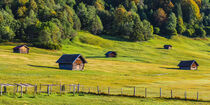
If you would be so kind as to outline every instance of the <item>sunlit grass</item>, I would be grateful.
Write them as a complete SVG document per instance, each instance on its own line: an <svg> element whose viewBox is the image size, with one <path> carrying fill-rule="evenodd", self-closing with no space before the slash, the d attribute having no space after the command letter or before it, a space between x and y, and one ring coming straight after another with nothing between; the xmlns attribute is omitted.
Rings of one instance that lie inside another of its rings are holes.
<svg viewBox="0 0 210 105"><path fill-rule="evenodd" d="M210 84L209 86L210 78L210 39L206 40L202 39L191 39L181 36L176 36L172 39L168 39L158 36L153 39L146 42L130 42L114 40L111 40L100 37L83 32L79 32L77 37L73 41L63 45L63 49L60 51L52 51L31 47L30 54L20 54L12 53L12 48L15 46L7 45L0 45L0 77L1 83L30 83L34 84L45 83L49 83L58 84L63 83L67 84L78 83L89 86L114 87L118 88L134 86L139 87L145 87L153 89L158 89L161 87L167 89L188 89L205 90L204 92L210 89ZM63 53L68 54L82 54L87 58L88 64L86 64L85 71L77 71L59 70L56 61ZM179 70L176 68L180 60L193 60L194 58L200 65L198 71ZM105 58L104 55L109 50L118 51L118 58ZM174 48L171 50L162 49L164 44L171 44Z"/></svg>

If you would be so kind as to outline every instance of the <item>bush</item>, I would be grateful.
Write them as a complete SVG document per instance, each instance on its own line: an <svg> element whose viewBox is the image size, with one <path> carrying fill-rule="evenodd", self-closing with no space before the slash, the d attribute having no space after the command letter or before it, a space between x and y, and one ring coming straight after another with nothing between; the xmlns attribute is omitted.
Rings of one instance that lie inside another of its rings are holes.
<svg viewBox="0 0 210 105"><path fill-rule="evenodd" d="M210 36L210 26L205 27L204 29L206 32L206 36Z"/></svg>
<svg viewBox="0 0 210 105"><path fill-rule="evenodd" d="M160 28L159 27L155 27L154 30L154 34L159 34L160 32Z"/></svg>
<svg viewBox="0 0 210 105"><path fill-rule="evenodd" d="M206 37L206 31L201 27L200 27L196 29L195 32L196 36L202 37Z"/></svg>
<svg viewBox="0 0 210 105"><path fill-rule="evenodd" d="M194 32L193 33L193 29L188 29L182 34L189 37L192 37Z"/></svg>
<svg viewBox="0 0 210 105"><path fill-rule="evenodd" d="M63 47L59 44L47 43L34 43L33 46L40 48L48 49L53 50L59 50Z"/></svg>

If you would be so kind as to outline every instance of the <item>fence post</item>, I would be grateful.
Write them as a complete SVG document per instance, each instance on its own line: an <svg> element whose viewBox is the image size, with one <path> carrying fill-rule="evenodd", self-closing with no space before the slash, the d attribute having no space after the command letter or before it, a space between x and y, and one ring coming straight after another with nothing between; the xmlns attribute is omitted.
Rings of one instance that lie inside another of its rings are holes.
<svg viewBox="0 0 210 105"><path fill-rule="evenodd" d="M35 85L34 88L34 98L36 96L37 90L37 85Z"/></svg>
<svg viewBox="0 0 210 105"><path fill-rule="evenodd" d="M2 95L2 84L1 86L1 97Z"/></svg>
<svg viewBox="0 0 210 105"><path fill-rule="evenodd" d="M47 85L47 89L48 97L50 94L50 87L51 86Z"/></svg>
<svg viewBox="0 0 210 105"><path fill-rule="evenodd" d="M21 97L23 97L23 86L21 86Z"/></svg>
<svg viewBox="0 0 210 105"><path fill-rule="evenodd" d="M62 91L65 95L65 85L66 84L62 85Z"/></svg>
<svg viewBox="0 0 210 105"><path fill-rule="evenodd" d="M100 93L99 86L97 86L97 90L99 96Z"/></svg>
<svg viewBox="0 0 210 105"><path fill-rule="evenodd" d="M110 95L110 87L108 87L108 95Z"/></svg>
<svg viewBox="0 0 210 105"><path fill-rule="evenodd" d="M186 90L184 96L185 94L185 100L187 100L187 93Z"/></svg>
<svg viewBox="0 0 210 105"><path fill-rule="evenodd" d="M197 92L197 102L199 99L199 92Z"/></svg>
<svg viewBox="0 0 210 105"><path fill-rule="evenodd" d="M16 87L14 85L13 93L14 91L13 95L14 94L15 97L16 93Z"/></svg>
<svg viewBox="0 0 210 105"><path fill-rule="evenodd" d="M17 94L19 91L19 86L17 84Z"/></svg>
<svg viewBox="0 0 210 105"><path fill-rule="evenodd" d="M87 93L90 93L90 89L89 87L89 92Z"/></svg>
<svg viewBox="0 0 210 105"><path fill-rule="evenodd" d="M136 96L136 87L134 87L134 96Z"/></svg>
<svg viewBox="0 0 210 105"><path fill-rule="evenodd" d="M171 88L171 98L173 98L173 90Z"/></svg>
<svg viewBox="0 0 210 105"><path fill-rule="evenodd" d="M71 93L71 85L69 85L69 93Z"/></svg>
<svg viewBox="0 0 210 105"><path fill-rule="evenodd" d="M50 85L50 95L52 92L52 85Z"/></svg>
<svg viewBox="0 0 210 105"><path fill-rule="evenodd" d="M147 98L147 88L145 88L145 98Z"/></svg>
<svg viewBox="0 0 210 105"><path fill-rule="evenodd" d="M162 89L160 87L160 99L162 95Z"/></svg>
<svg viewBox="0 0 210 105"><path fill-rule="evenodd" d="M62 95L62 86L60 82L60 95Z"/></svg>
<svg viewBox="0 0 210 105"><path fill-rule="evenodd" d="M76 85L73 85L73 96L75 96L75 91Z"/></svg>
<svg viewBox="0 0 210 105"><path fill-rule="evenodd" d="M39 93L40 95L41 91L42 86L40 82L40 89Z"/></svg>
<svg viewBox="0 0 210 105"><path fill-rule="evenodd" d="M123 94L123 88L121 88L121 97Z"/></svg>
<svg viewBox="0 0 210 105"><path fill-rule="evenodd" d="M80 91L80 84L78 84L77 93L81 92Z"/></svg>
<svg viewBox="0 0 210 105"><path fill-rule="evenodd" d="M28 90L26 85L25 89L25 93L27 93L27 89Z"/></svg>
<svg viewBox="0 0 210 105"><path fill-rule="evenodd" d="M2 87L4 88L4 92L6 95L7 91L7 87L6 86Z"/></svg>

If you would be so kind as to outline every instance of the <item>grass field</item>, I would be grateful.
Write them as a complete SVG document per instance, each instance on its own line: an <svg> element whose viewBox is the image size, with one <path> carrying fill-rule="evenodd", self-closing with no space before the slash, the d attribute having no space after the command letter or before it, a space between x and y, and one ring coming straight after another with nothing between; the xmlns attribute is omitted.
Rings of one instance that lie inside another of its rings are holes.
<svg viewBox="0 0 210 105"><path fill-rule="evenodd" d="M183 100L170 100L166 99L150 98L130 98L124 97L106 96L97 96L93 95L77 96L65 95L61 97L56 95L46 96L41 95L34 98L27 97L21 98L15 98L6 96L0 97L0 104L3 105L209 105L209 103L207 102L185 101Z"/></svg>
<svg viewBox="0 0 210 105"><path fill-rule="evenodd" d="M161 87L167 89L178 89L183 90L188 89L192 89L196 92L199 91L203 91L203 93L208 94L210 87L210 39L191 39L181 36L176 36L171 39L167 39L156 35L155 38L146 42L128 42L112 37L104 36L100 37L83 32L79 32L77 36L71 42L65 41L63 43L63 49L60 51L53 51L35 48L31 47L30 54L16 54L12 53L13 44L6 45L4 44L0 45L0 77L1 83L31 83L35 84L42 83L65 83L67 84L78 83L89 86L115 87L115 88L135 86L141 88L145 87L153 89L158 89ZM85 68L85 71L77 71L59 70L58 66L55 62L63 53L68 54L81 54L87 58L88 63ZM198 71L178 70L176 65L182 60L192 60L195 59L200 65ZM105 52L112 50L117 51L119 56L116 58L104 58ZM171 44L174 48L171 50L162 49L164 44ZM94 98L98 96L90 96ZM210 98L205 96L204 94L203 97Z"/></svg>

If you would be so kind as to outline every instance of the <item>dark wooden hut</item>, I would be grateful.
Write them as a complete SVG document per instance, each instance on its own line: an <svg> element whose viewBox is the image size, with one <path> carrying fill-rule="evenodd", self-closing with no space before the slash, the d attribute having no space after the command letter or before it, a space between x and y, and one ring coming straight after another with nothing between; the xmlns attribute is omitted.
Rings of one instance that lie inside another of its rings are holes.
<svg viewBox="0 0 210 105"><path fill-rule="evenodd" d="M188 61L181 61L178 65L180 69L187 70L197 70L199 65L195 60L192 60Z"/></svg>
<svg viewBox="0 0 210 105"><path fill-rule="evenodd" d="M106 53L105 56L108 57L117 57L117 53L114 51L110 51Z"/></svg>
<svg viewBox="0 0 210 105"><path fill-rule="evenodd" d="M13 52L15 53L19 53L28 54L30 49L25 45L21 45L19 46L15 46L17 47L13 48Z"/></svg>
<svg viewBox="0 0 210 105"><path fill-rule="evenodd" d="M172 45L164 45L164 49L172 49Z"/></svg>
<svg viewBox="0 0 210 105"><path fill-rule="evenodd" d="M87 64L87 62L83 56L79 54L65 54L61 56L56 63L59 63L59 67L60 69L75 70L83 70L85 65L86 62Z"/></svg>

